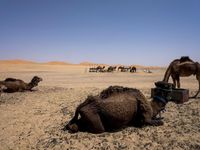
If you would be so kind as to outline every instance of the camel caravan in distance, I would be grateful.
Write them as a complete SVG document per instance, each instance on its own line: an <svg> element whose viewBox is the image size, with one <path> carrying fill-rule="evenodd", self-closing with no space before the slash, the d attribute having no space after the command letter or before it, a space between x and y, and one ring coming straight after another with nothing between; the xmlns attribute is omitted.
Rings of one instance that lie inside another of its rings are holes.
<svg viewBox="0 0 200 150"><path fill-rule="evenodd" d="M114 66L110 66L106 68L105 66L96 66L98 67L93 67L89 68L89 72L112 72L116 71L125 72L129 72L133 73L136 72L136 67L134 66L127 66L129 67L125 66L118 66L120 67Z"/></svg>
<svg viewBox="0 0 200 150"><path fill-rule="evenodd" d="M38 86L38 83L42 81L42 78L38 77L39 76L34 76L30 83L26 83L23 81L19 79L11 78L7 78L3 81L0 81L0 88L1 92L11 93L16 92L32 91L34 87Z"/></svg>
<svg viewBox="0 0 200 150"><path fill-rule="evenodd" d="M112 72L116 71L116 68L118 67L114 66L110 66L107 68L104 66L96 66L98 67L93 67L89 68L89 72Z"/></svg>

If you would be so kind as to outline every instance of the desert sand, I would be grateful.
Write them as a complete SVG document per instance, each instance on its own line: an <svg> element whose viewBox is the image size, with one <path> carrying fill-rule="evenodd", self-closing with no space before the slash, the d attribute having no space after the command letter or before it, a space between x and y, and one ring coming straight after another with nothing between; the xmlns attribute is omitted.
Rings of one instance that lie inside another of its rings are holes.
<svg viewBox="0 0 200 150"><path fill-rule="evenodd" d="M78 149L82 150L93 149L133 149L160 150L164 149L169 150L174 149L179 150L183 149L194 150L200 149L200 99L191 99L186 103L177 105L171 102L166 106L166 111L163 115L164 119L164 125L158 127L146 126L142 128L128 127L119 131L111 133L95 134L81 132L72 134L62 130L66 122L70 120L74 113L75 107L89 95L95 95L105 88L111 85L118 85L136 88L140 89L150 101L150 89L154 86L154 82L162 80L165 69L154 69L152 74L144 73L141 69L136 73L124 73L120 72L108 73L89 73L86 65L61 65L54 63L53 64L17 63L0 63L0 81L8 77L12 77L22 79L28 83L34 75L41 76L43 80L35 90L34 92L12 93L13 94L3 93L0 98L0 149L4 150L11 149ZM191 96L196 92L198 85L195 76L185 78L181 78L181 86L190 90Z"/></svg>

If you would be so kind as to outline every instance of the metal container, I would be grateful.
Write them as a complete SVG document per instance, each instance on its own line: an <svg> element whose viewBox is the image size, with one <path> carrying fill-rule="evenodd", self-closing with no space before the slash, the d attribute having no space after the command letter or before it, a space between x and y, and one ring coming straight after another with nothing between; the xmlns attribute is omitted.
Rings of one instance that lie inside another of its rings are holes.
<svg viewBox="0 0 200 150"><path fill-rule="evenodd" d="M173 90L164 89L156 87L157 88L152 88L151 91L151 97L158 96L162 96L163 98L163 94L168 100L169 98L169 101L172 101L178 104L181 104L189 100L189 90L187 89L171 89Z"/></svg>

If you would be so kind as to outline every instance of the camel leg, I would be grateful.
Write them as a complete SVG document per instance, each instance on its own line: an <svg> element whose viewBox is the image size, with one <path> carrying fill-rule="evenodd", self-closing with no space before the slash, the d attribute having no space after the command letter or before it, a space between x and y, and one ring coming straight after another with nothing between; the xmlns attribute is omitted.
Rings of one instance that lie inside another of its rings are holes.
<svg viewBox="0 0 200 150"><path fill-rule="evenodd" d="M96 113L93 109L92 110L90 106L86 106L82 108L81 107L80 114L83 121L84 119L84 125L89 132L96 133L100 133L105 132L104 126L103 125L101 121L101 119L98 113Z"/></svg>
<svg viewBox="0 0 200 150"><path fill-rule="evenodd" d="M174 76L172 76L173 83L176 88L176 80Z"/></svg>
<svg viewBox="0 0 200 150"><path fill-rule="evenodd" d="M198 81L199 85L199 88L197 92L192 98L196 98L198 95L200 91L200 76L197 75L196 77Z"/></svg>
<svg viewBox="0 0 200 150"><path fill-rule="evenodd" d="M180 78L181 77L177 76L177 87L180 88Z"/></svg>

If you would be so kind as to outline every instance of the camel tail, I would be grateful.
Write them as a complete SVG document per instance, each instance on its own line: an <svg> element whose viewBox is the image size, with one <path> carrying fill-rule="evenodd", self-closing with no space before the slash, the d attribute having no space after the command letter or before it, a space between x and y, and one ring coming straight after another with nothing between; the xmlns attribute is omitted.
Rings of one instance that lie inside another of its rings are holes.
<svg viewBox="0 0 200 150"><path fill-rule="evenodd" d="M169 78L171 74L171 70L172 64L170 64L167 69L164 76L163 81L168 82Z"/></svg>

